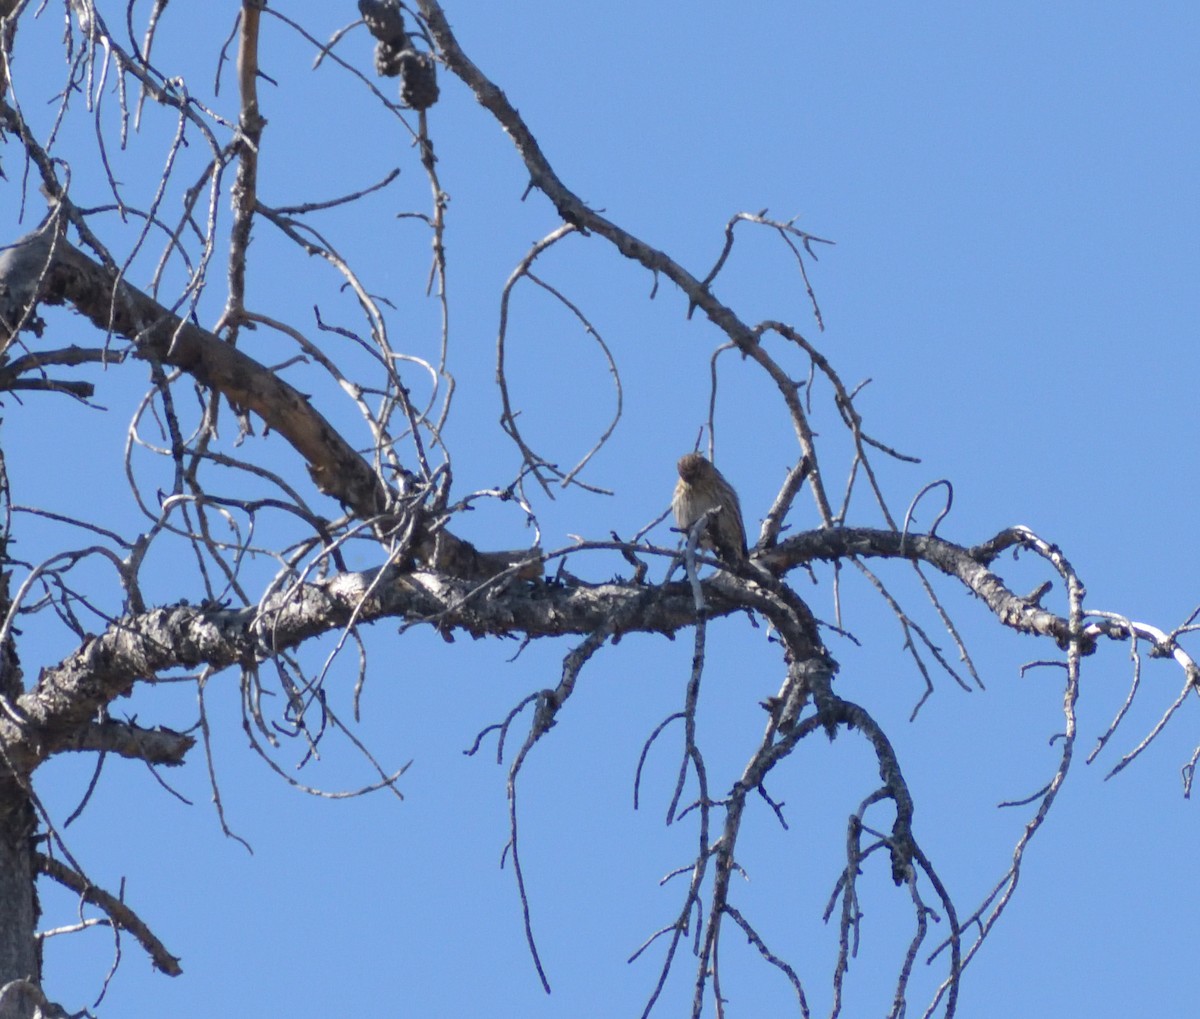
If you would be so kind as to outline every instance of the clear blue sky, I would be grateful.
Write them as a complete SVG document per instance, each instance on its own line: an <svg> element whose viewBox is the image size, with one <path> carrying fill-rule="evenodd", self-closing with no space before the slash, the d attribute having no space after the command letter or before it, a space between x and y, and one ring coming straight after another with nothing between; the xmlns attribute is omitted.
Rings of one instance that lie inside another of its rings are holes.
<svg viewBox="0 0 1200 1019"><path fill-rule="evenodd" d="M1089 588L1088 605L1172 628L1200 602L1195 524L1200 231L1199 14L1193 3L796 4L462 3L446 5L463 47L520 110L562 178L591 205L704 276L732 213L766 209L836 243L810 268L827 327L818 335L789 255L772 235L745 232L717 292L747 320L783 318L817 342L849 384L872 379L858 402L869 432L923 462L880 470L894 511L935 478L953 479L956 505L939 533L969 545L1020 523L1063 547ZM683 888L657 882L694 853L690 823L663 828L679 747L668 739L650 756L640 812L632 812L632 778L643 740L683 699L691 642L632 637L595 657L557 727L530 758L521 789L522 841L536 928L554 995L543 995L527 955L512 872L497 867L507 836L504 767L461 751L528 692L555 683L569 642L518 647L375 625L359 735L388 768L412 760L401 804L387 794L331 803L290 790L245 746L235 674L213 678L207 696L226 818L255 854L220 833L201 756L167 779L195 805L170 797L142 765L112 760L67 841L91 877L128 899L183 962L181 979L157 976L128 937L101 1016L636 1016L658 973L655 950L630 967L625 957L677 912ZM1077 760L1058 804L1030 850L1016 900L964 980L962 1017L1194 1015L1200 979L1186 959L1200 896L1193 860L1200 821L1178 778L1197 740L1195 697L1143 759L1107 783L1105 772L1146 733L1183 683L1176 667L1150 663L1129 719L1093 767L1081 760L1122 703L1132 674L1126 648L1110 646L1085 664ZM987 689L966 694L947 679L910 725L923 685L876 595L847 578L843 620L865 646L836 642L841 687L888 727L917 801L916 832L967 914L1003 872L1029 811L995 806L1033 793L1053 774L1062 719L1059 671L1017 669L1054 650L999 629L976 601L946 583L938 591L968 639ZM262 66L280 87L263 86L262 200L279 205L336 197L402 167L401 179L367 205L319 220L376 292L397 304L389 323L398 349L434 351L438 309L422 297L429 252L419 226L394 214L428 208L428 188L408 140L358 85L266 17ZM546 547L636 530L667 506L676 456L689 448L707 413L708 356L721 339L666 283L658 287L599 240L575 239L541 265L543 276L581 304L616 354L625 387L625 417L585 479L616 495L569 493L538 507ZM449 437L462 493L508 481L519 455L499 429L493 364L500 286L532 242L557 225L543 196L520 201L526 179L512 147L459 83L442 73L442 99L428 117L450 210L451 368L460 384ZM757 806L744 834L736 901L803 976L815 1014L825 1014L836 933L818 919L837 874L846 817L873 787L872 762L853 733L795 754L771 791L788 802L789 833ZM138 526L119 476L122 437L144 383L144 368L125 365L99 378L98 411L37 395L3 409L14 501L80 513L103 498L105 520L127 532ZM613 409L605 366L570 318L528 288L516 297L512 358L526 436L547 455L571 464L591 446ZM764 723L758 701L777 689L782 669L761 631L733 618L713 626L701 734L717 789L737 776ZM753 531L794 453L783 412L747 366L723 359L716 457L738 490ZM287 249L260 223L250 269L250 306L311 331L311 306L350 316L333 273ZM845 1016L883 1015L908 927L894 924L909 908L879 864L865 877L863 950L851 966ZM168 6L155 50L158 66L231 115L233 80L212 100L214 62L236 4ZM90 1004L111 961L111 935L98 929L47 946L48 987L71 1008ZM787 984L731 934L722 957L731 1016L790 1015ZM60 15L51 9L19 33L15 78L30 115L61 87ZM141 688L115 709L183 729L196 719L192 684ZM332 738L297 779L333 791L371 781L360 757ZM59 759L42 770L39 792L61 823L86 791L92 761ZM483 508L458 529L487 547L518 547L532 539L512 506ZM112 158L130 187L160 171L167 120L150 116L145 137ZM286 10L322 41L356 15L356 6L302 0ZM5 238L18 234L19 155L8 146L0 205ZM71 649L60 630L21 651L29 677ZM938 621L903 571L881 571L931 633ZM683 1015L693 971L685 956L656 1015ZM75 540L17 519L23 557ZM794 580L822 618L834 617L828 572ZM153 597L199 599L199 587L178 587L179 564L160 561ZM87 116L74 118L62 144L78 160L95 149ZM347 657L330 674L331 696L347 718L354 665ZM369 75L370 42L359 28L337 51ZM78 164L78 201L105 202L103 179ZM47 888L45 926L70 923L74 903ZM570 571L603 580L620 562L576 556ZM334 419L349 421L343 397L327 386L313 398ZM1007 561L1018 590L1033 589L1045 574ZM280 439L270 437L271 462L303 478ZM211 326L221 308L221 269L200 315ZM246 348L268 362L286 348L245 334ZM58 345L95 341L64 315ZM880 515L860 496L848 522L876 526ZM827 482L839 492L845 463L827 453ZM805 502L794 526L816 524Z"/></svg>

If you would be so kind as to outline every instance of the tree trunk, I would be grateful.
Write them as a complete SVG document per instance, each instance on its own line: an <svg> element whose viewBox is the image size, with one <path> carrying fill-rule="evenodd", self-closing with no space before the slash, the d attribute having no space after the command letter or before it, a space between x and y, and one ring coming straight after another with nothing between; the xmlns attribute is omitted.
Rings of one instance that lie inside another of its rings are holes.
<svg viewBox="0 0 1200 1019"><path fill-rule="evenodd" d="M35 927L39 913L35 884L33 838L36 828L36 815L28 792L30 775L12 775L7 766L3 735L0 731L0 1019L29 1019L61 1013L47 1004L40 990L41 974L40 950L35 939ZM0 647L0 694L9 713L21 690L21 671L10 629L9 637ZM0 619L6 618L10 603L7 572L0 571ZM7 534L0 530L0 563L6 561Z"/></svg>
<svg viewBox="0 0 1200 1019"><path fill-rule="evenodd" d="M32 859L32 838L35 827L35 815L28 797L12 778L0 783L0 1019L25 1019L36 1014L38 994L32 995L21 987L27 981L35 987L40 985L40 955L34 938L38 909Z"/></svg>

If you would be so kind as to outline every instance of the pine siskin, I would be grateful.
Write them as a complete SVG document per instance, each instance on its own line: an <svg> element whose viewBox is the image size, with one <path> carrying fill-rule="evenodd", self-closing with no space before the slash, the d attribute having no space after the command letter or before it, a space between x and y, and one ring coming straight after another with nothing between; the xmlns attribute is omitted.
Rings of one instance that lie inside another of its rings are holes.
<svg viewBox="0 0 1200 1019"><path fill-rule="evenodd" d="M678 527L686 533L707 512L714 509L700 538L700 546L715 550L720 557L729 561L740 561L747 557L747 541L738 497L730 484L713 464L697 453L689 453L678 460L677 467L679 478L672 501L672 508Z"/></svg>

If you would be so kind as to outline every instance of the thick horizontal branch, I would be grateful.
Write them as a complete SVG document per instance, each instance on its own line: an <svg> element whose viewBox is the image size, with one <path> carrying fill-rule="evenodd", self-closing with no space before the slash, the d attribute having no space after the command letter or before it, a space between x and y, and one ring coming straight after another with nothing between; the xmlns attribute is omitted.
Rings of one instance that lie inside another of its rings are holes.
<svg viewBox="0 0 1200 1019"><path fill-rule="evenodd" d="M54 667L43 670L35 687L17 700L22 725L0 714L0 733L9 763L19 772L27 773L49 756L64 749L78 749L81 735L98 710L131 690L134 684L173 669L249 664L323 633L388 617L432 624L448 637L458 628L475 636L524 634L533 637L592 632L616 617L631 619L627 629L671 634L694 621L694 609L688 587L681 583L658 588L618 583L569 587L519 581L488 587L426 571L381 574L378 570L341 575L325 583L302 585L254 610L222 610L184 604L122 618ZM714 588L710 596L709 614L729 613L739 606Z"/></svg>
<svg viewBox="0 0 1200 1019"><path fill-rule="evenodd" d="M9 759L19 771L30 771L52 753L79 746L80 733L106 704L130 691L134 683L173 669L250 664L325 632L386 618L432 624L449 639L457 629L477 637L487 635L541 637L591 633L620 618L623 632L650 632L670 636L695 622L695 604L685 582L654 586L623 580L598 585L506 580L483 585L427 570L376 570L343 574L323 583L299 585L256 609L224 610L186 604L122 618L58 665L43 671L35 688L19 699L18 711L27 721L23 727L0 714L0 736L8 745ZM832 529L799 534L769 551L759 561L778 575L805 563L856 556L916 559L955 577L983 600L1004 625L1022 632L1066 640L1068 621L1013 593L980 560L982 552L939 539L868 529ZM752 590L719 574L704 582L707 615L715 617L758 606ZM1115 622L1091 624L1084 636L1090 648L1098 635L1122 638L1126 632Z"/></svg>
<svg viewBox="0 0 1200 1019"><path fill-rule="evenodd" d="M759 560L776 575L815 561L836 561L852 557L869 558L902 558L925 563L958 580L984 601L1001 623L1019 632L1050 637L1064 648L1071 640L1068 620L1011 591L988 566L1004 548L1025 545L1022 528L1010 528L983 544L969 548L936 537L867 528L831 528L799 534L766 551ZM1103 622L1089 626L1080 647L1085 654L1094 650L1096 637L1102 634L1119 640L1129 635L1121 626Z"/></svg>
<svg viewBox="0 0 1200 1019"><path fill-rule="evenodd" d="M151 764L171 766L181 765L195 742L195 737L163 727L147 729L130 722L106 719L91 723L75 732L73 736L64 741L61 749L66 750L110 752L126 758L141 760Z"/></svg>
<svg viewBox="0 0 1200 1019"><path fill-rule="evenodd" d="M634 631L671 634L695 622L695 607L689 587L681 582L653 588L632 582L566 586L547 582L510 581L487 586L420 570L409 572L371 570L341 575L323 583L299 585L288 594L275 596L257 610L223 610L185 604L122 618L57 665L43 670L35 687L20 698L17 706L26 723L21 727L0 715L0 733L8 759L18 771L28 772L51 755L65 749L78 749L80 728L88 725L99 709L131 690L134 684L173 669L249 664L323 633L387 617L432 624L449 639L459 628L475 637L490 635L540 637L590 633L619 618L630 622L612 636ZM727 615L744 607L720 578L705 582L708 615Z"/></svg>

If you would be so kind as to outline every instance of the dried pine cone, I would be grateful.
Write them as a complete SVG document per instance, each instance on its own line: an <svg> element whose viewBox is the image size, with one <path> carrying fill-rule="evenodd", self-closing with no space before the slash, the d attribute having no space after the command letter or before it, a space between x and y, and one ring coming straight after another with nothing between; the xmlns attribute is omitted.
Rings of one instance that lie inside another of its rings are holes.
<svg viewBox="0 0 1200 1019"><path fill-rule="evenodd" d="M432 55L409 49L399 55L399 67L403 76L400 91L401 101L407 106L418 111L427 109L437 101L439 93L436 77L436 66Z"/></svg>
<svg viewBox="0 0 1200 1019"><path fill-rule="evenodd" d="M376 74L392 77L402 74L402 55L411 48L411 42L404 26L403 17L397 0L359 0L359 10L369 31L378 40L374 56Z"/></svg>

